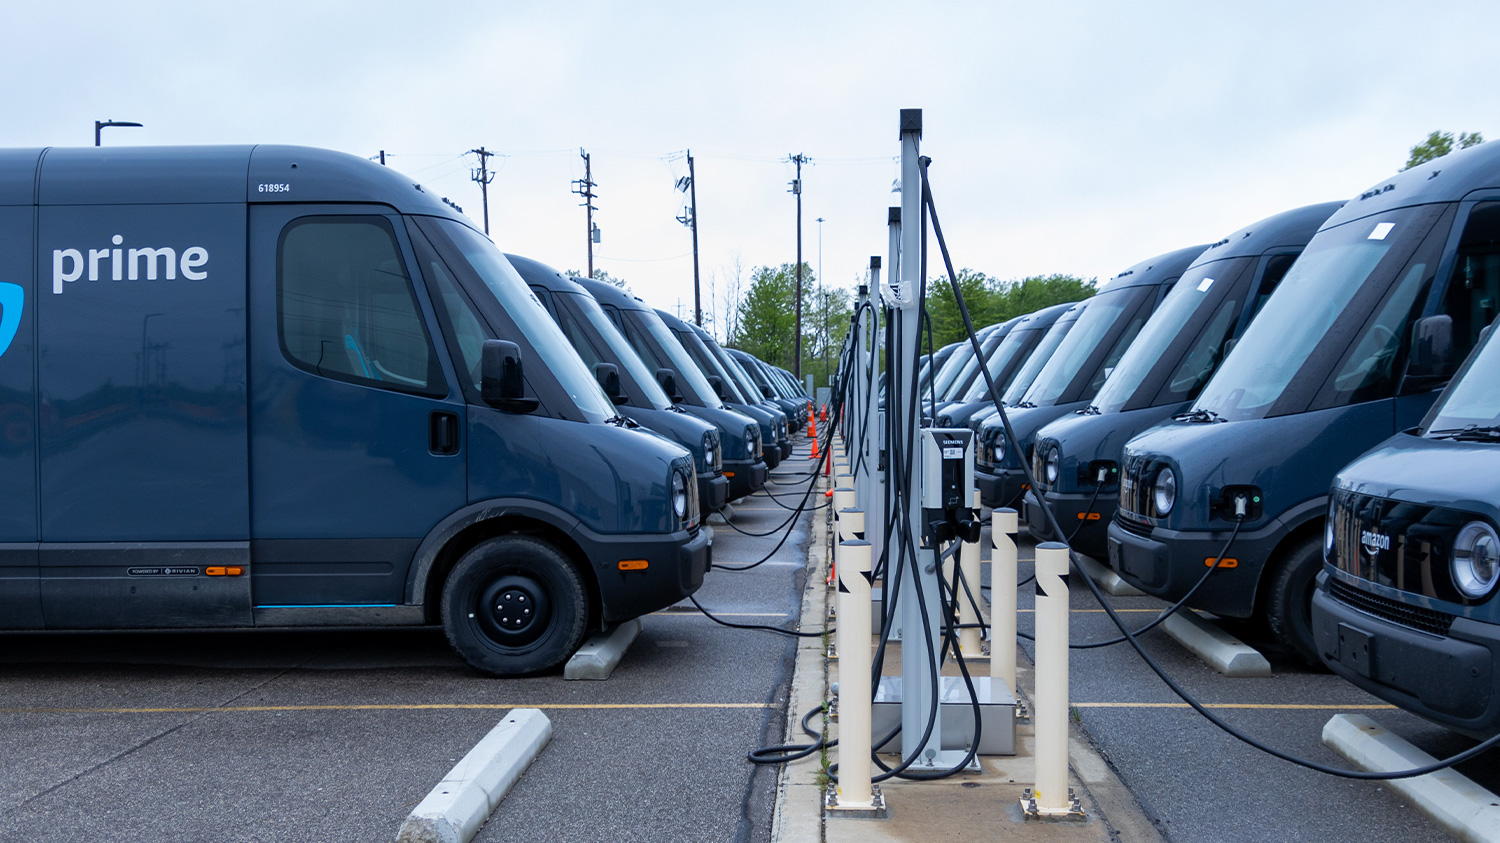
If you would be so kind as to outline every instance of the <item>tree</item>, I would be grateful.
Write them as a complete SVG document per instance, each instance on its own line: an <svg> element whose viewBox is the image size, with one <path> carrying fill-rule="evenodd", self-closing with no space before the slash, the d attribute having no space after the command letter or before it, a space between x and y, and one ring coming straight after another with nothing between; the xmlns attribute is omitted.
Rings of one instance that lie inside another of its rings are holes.
<svg viewBox="0 0 1500 843"><path fill-rule="evenodd" d="M1450 132L1433 131L1423 142L1411 148L1409 158L1402 170L1407 170L1426 162L1446 155L1453 151L1456 137ZM1459 149L1463 149L1482 143L1484 138L1480 132L1460 133L1456 140Z"/></svg>
<svg viewBox="0 0 1500 843"><path fill-rule="evenodd" d="M973 325L977 329L1036 311L1052 305L1086 299L1096 292L1094 281L1061 274L1028 277L1020 280L1003 282L966 267L957 273L958 284ZM926 306L932 325L932 340L936 348L964 339L966 334L949 279L944 275L929 280Z"/></svg>
<svg viewBox="0 0 1500 843"><path fill-rule="evenodd" d="M783 264L776 268L761 266L751 274L749 290L735 309L734 327L729 333L729 344L774 365L792 370L796 344L795 293L795 268L793 264ZM828 374L835 366L852 314L850 291L843 288L819 285L810 267L803 262L803 345L802 372L814 374L816 384L826 384Z"/></svg>
<svg viewBox="0 0 1500 843"><path fill-rule="evenodd" d="M608 283L623 290L628 289L625 280L611 275L601 268L596 267L593 273L592 280ZM564 272L564 275L570 278L583 278L588 277L583 272L573 269L569 269Z"/></svg>

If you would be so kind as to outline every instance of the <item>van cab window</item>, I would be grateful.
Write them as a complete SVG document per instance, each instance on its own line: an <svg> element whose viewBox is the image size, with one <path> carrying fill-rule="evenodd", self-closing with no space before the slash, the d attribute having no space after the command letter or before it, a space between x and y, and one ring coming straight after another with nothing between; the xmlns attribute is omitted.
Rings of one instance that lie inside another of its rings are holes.
<svg viewBox="0 0 1500 843"><path fill-rule="evenodd" d="M278 248L278 331L283 353L292 365L323 377L385 389L436 396L448 393L390 224L380 217L311 217L293 221L283 230Z"/></svg>

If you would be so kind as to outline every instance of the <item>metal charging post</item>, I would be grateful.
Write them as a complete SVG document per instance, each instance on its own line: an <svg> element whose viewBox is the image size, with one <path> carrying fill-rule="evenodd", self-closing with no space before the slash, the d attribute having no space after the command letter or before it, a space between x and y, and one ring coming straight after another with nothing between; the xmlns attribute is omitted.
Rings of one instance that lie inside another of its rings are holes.
<svg viewBox="0 0 1500 843"><path fill-rule="evenodd" d="M942 749L942 724L931 680L938 669L942 614L936 554L918 550L922 533L920 497L922 467L919 451L907 454L905 478L906 511L891 514L903 521L906 538L899 547L901 556L906 557L899 586L904 595L900 605L902 635L902 759L915 759L911 767L932 769L952 765L957 759L945 764ZM899 405L887 407L895 412L891 449L893 465L898 451L908 447L917 450L920 396L916 394L917 378L908 376L918 370L921 296L920 163L921 109L902 109L900 116L902 186L902 224L900 234L899 285L894 285L896 294L896 351L902 376Z"/></svg>
<svg viewBox="0 0 1500 843"><path fill-rule="evenodd" d="M1036 547L1035 650L1035 669L1036 691L1034 699L1035 759L1036 785L1025 792L1021 800L1023 810L1030 816L1062 817L1082 815L1081 806L1068 786L1069 598L1068 590L1069 548L1061 542L1046 542Z"/></svg>

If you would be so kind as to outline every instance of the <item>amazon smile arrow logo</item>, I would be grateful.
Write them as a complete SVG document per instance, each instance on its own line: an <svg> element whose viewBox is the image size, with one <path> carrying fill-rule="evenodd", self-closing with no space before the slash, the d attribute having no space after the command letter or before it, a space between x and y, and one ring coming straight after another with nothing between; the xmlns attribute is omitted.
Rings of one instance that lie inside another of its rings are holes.
<svg viewBox="0 0 1500 843"><path fill-rule="evenodd" d="M10 346L19 329L24 302L24 289L17 284L0 282L0 356L3 356Z"/></svg>

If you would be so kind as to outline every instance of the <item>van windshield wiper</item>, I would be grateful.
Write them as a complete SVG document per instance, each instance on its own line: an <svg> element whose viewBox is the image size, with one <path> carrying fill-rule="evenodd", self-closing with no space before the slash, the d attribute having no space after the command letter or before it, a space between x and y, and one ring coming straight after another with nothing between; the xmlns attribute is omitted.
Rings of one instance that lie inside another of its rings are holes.
<svg viewBox="0 0 1500 843"><path fill-rule="evenodd" d="M637 423L621 415L616 415L609 418L605 419L605 423L624 428L634 428L639 426Z"/></svg>
<svg viewBox="0 0 1500 843"><path fill-rule="evenodd" d="M1207 423L1224 422L1228 420L1213 411L1204 409L1196 409L1189 412L1180 414L1173 416L1174 420L1196 423Z"/></svg>
<svg viewBox="0 0 1500 843"><path fill-rule="evenodd" d="M1099 415L1103 412L1095 405L1090 404L1086 407L1075 412L1081 415Z"/></svg>
<svg viewBox="0 0 1500 843"><path fill-rule="evenodd" d="M1021 409L1034 408L1038 406L1036 403L1028 401L1022 401L1015 405L1016 408Z"/></svg>
<svg viewBox="0 0 1500 843"><path fill-rule="evenodd" d="M1433 430L1427 432L1428 437L1452 439L1456 441L1500 441L1500 425L1479 426L1472 424L1462 428L1457 428Z"/></svg>

